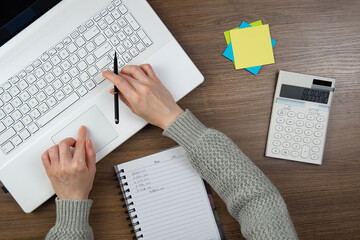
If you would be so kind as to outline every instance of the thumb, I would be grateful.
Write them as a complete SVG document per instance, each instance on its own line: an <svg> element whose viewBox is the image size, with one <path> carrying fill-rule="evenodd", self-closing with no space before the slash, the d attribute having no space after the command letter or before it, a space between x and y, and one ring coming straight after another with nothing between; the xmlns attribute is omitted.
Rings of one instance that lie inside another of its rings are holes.
<svg viewBox="0 0 360 240"><path fill-rule="evenodd" d="M90 171L95 172L96 170L96 154L94 148L92 144L92 142L90 139L86 141L86 160L87 166Z"/></svg>

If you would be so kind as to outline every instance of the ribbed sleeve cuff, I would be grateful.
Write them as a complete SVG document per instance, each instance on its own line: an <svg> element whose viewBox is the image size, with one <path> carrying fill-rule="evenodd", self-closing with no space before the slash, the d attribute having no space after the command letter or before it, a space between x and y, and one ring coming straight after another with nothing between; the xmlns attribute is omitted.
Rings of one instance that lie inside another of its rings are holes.
<svg viewBox="0 0 360 240"><path fill-rule="evenodd" d="M89 217L90 209L92 205L92 200L60 200L56 198L56 208L57 214L55 227L57 228L76 231L83 230L89 228Z"/></svg>
<svg viewBox="0 0 360 240"><path fill-rule="evenodd" d="M191 112L187 109L184 113L179 116L168 128L164 130L162 134L167 137L171 138L184 148L190 150L196 144L197 140L209 129L201 123Z"/></svg>

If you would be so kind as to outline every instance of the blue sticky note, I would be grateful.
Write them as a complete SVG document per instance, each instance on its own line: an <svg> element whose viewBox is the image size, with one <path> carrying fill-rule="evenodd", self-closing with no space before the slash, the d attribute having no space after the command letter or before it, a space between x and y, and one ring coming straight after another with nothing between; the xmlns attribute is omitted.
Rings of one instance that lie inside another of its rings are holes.
<svg viewBox="0 0 360 240"><path fill-rule="evenodd" d="M224 56L234 62L234 57L232 48L232 44L231 41L225 50L223 54L223 56ZM260 70L262 66L257 66L253 67L250 67L245 69L255 75L257 75ZM245 28L252 27L251 25L244 21L243 21L239 27L239 29ZM272 48L273 46L273 49L277 42L273 39L271 37Z"/></svg>

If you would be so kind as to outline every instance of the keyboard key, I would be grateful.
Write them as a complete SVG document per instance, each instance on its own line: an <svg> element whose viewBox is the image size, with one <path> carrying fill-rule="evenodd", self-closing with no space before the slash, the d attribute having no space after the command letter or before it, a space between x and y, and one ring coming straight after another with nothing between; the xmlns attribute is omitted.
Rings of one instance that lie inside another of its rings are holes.
<svg viewBox="0 0 360 240"><path fill-rule="evenodd" d="M142 44L144 43L140 43L136 45L137 49L141 52L145 50L147 48Z"/></svg>
<svg viewBox="0 0 360 240"><path fill-rule="evenodd" d="M85 25L89 28L93 26L94 24L95 23L91 20L87 21Z"/></svg>
<svg viewBox="0 0 360 240"><path fill-rule="evenodd" d="M25 104L20 107L20 109L24 115L25 114L27 113L31 110L30 107L28 105L28 104L25 103Z"/></svg>
<svg viewBox="0 0 360 240"><path fill-rule="evenodd" d="M112 47L108 42L106 43L99 48L94 52L94 55L98 58L102 57L104 55L112 49Z"/></svg>
<svg viewBox="0 0 360 240"><path fill-rule="evenodd" d="M87 63L86 65L85 61L80 61L82 62L79 62L77 66L81 72L82 71L85 70L87 67Z"/></svg>
<svg viewBox="0 0 360 240"><path fill-rule="evenodd" d="M77 56L77 54L76 56L75 54L70 57L70 62L73 64L75 64L80 60Z"/></svg>
<svg viewBox="0 0 360 240"><path fill-rule="evenodd" d="M78 37L79 35L78 31L75 30L71 35L72 38L74 39Z"/></svg>
<svg viewBox="0 0 360 240"><path fill-rule="evenodd" d="M71 83L71 84L75 89L79 87L81 85L81 81L78 80L80 79L74 79Z"/></svg>
<svg viewBox="0 0 360 240"><path fill-rule="evenodd" d="M58 101L62 100L65 96L65 95L60 89L59 91L55 93L55 96Z"/></svg>
<svg viewBox="0 0 360 240"><path fill-rule="evenodd" d="M111 4L106 8L110 11L113 11L115 7L113 7L115 6Z"/></svg>
<svg viewBox="0 0 360 240"><path fill-rule="evenodd" d="M63 86L63 84L59 79L53 82L54 89L55 88L57 90Z"/></svg>
<svg viewBox="0 0 360 240"><path fill-rule="evenodd" d="M103 34L99 34L94 40L95 44L98 46L102 44L106 39Z"/></svg>
<svg viewBox="0 0 360 240"><path fill-rule="evenodd" d="M2 133L1 132L0 139L0 145L1 145L7 141L16 134L15 130L13 128L9 128L9 129Z"/></svg>
<svg viewBox="0 0 360 240"><path fill-rule="evenodd" d="M120 42L115 36L111 38L110 41L115 48Z"/></svg>
<svg viewBox="0 0 360 240"><path fill-rule="evenodd" d="M11 97L10 93L6 92L1 96L4 103L6 103L12 99L12 95Z"/></svg>
<svg viewBox="0 0 360 240"><path fill-rule="evenodd" d="M126 14L125 17L126 19L134 30L138 30L140 27L136 21L130 13ZM120 10L121 12L121 9Z"/></svg>
<svg viewBox="0 0 360 240"><path fill-rule="evenodd" d="M22 141L22 139L18 136L16 135L15 137L11 139L11 142L16 146L18 146Z"/></svg>
<svg viewBox="0 0 360 240"><path fill-rule="evenodd" d="M39 103L35 98L34 98L30 99L30 101L28 103L32 109L33 108L36 107Z"/></svg>
<svg viewBox="0 0 360 240"><path fill-rule="evenodd" d="M14 149L14 145L10 142L7 143L3 146L1 147L4 153L7 154L12 150Z"/></svg>
<svg viewBox="0 0 360 240"><path fill-rule="evenodd" d="M49 96L50 96L55 92L54 88L50 85L46 87L45 90L46 94Z"/></svg>
<svg viewBox="0 0 360 240"><path fill-rule="evenodd" d="M121 16L121 15L118 10L113 10L115 11L112 11L111 15L112 13L112 15L116 20L120 18Z"/></svg>
<svg viewBox="0 0 360 240"><path fill-rule="evenodd" d="M53 97L49 97L51 98L47 99L47 103L50 107L54 106L57 102L55 98Z"/></svg>
<svg viewBox="0 0 360 240"><path fill-rule="evenodd" d="M78 29L80 33L84 33L86 31L86 27L83 25L81 25Z"/></svg>
<svg viewBox="0 0 360 240"><path fill-rule="evenodd" d="M32 74L31 74L26 78L27 82L31 84L37 80L35 76Z"/></svg>
<svg viewBox="0 0 360 240"><path fill-rule="evenodd" d="M101 16L100 15L96 15L94 18L94 19L97 23L101 18Z"/></svg>
<svg viewBox="0 0 360 240"><path fill-rule="evenodd" d="M103 10L99 13L103 16L106 16L107 14L108 13L106 9Z"/></svg>
<svg viewBox="0 0 360 240"><path fill-rule="evenodd" d="M124 18L120 18L118 22L123 29L127 24L126 20Z"/></svg>
<svg viewBox="0 0 360 240"><path fill-rule="evenodd" d="M25 125L29 125L32 121L32 118L28 115L26 115L22 120L22 121Z"/></svg>
<svg viewBox="0 0 360 240"><path fill-rule="evenodd" d="M34 85L31 85L28 90L31 95L33 95L37 93L38 92L38 88Z"/></svg>
<svg viewBox="0 0 360 240"><path fill-rule="evenodd" d="M315 126L315 128L319 130L323 129L324 125L320 123L317 123Z"/></svg>
<svg viewBox="0 0 360 240"><path fill-rule="evenodd" d="M13 97L17 96L20 92L20 91L17 86L15 86L11 88L10 91L10 92Z"/></svg>
<svg viewBox="0 0 360 240"><path fill-rule="evenodd" d="M101 70L102 69L107 65L112 62L110 58L107 56L104 57L96 63L96 66L99 67L97 68Z"/></svg>
<svg viewBox="0 0 360 240"><path fill-rule="evenodd" d="M4 110L7 114L11 113L14 109L12 105L10 103L6 105L5 104Z"/></svg>
<svg viewBox="0 0 360 240"><path fill-rule="evenodd" d="M23 129L24 129L25 126L24 125L21 121L18 121L15 125L14 123L14 127L17 132L19 132Z"/></svg>
<svg viewBox="0 0 360 240"><path fill-rule="evenodd" d="M307 117L307 119L311 121L315 119L314 115L309 114Z"/></svg>
<svg viewBox="0 0 360 240"><path fill-rule="evenodd" d="M73 91L73 88L69 85L71 84L67 84L63 89L63 90L67 96L68 95Z"/></svg>
<svg viewBox="0 0 360 240"><path fill-rule="evenodd" d="M64 71L66 71L71 67L71 63L70 65L69 61L66 60L61 63L61 67L62 67Z"/></svg>
<svg viewBox="0 0 360 240"><path fill-rule="evenodd" d="M46 64L45 62L43 66L45 71L47 72L53 68L52 64L50 62L46 62Z"/></svg>
<svg viewBox="0 0 360 240"><path fill-rule="evenodd" d="M147 36L143 30L139 30L137 33L137 35L141 38L139 39L144 39L146 36L147 38Z"/></svg>
<svg viewBox="0 0 360 240"><path fill-rule="evenodd" d="M111 29L110 31L110 28L107 28L104 32L107 37L108 38L112 37L114 34Z"/></svg>
<svg viewBox="0 0 360 240"><path fill-rule="evenodd" d="M299 152L295 151L294 151L290 154L294 157L298 157L299 156Z"/></svg>
<svg viewBox="0 0 360 240"><path fill-rule="evenodd" d="M66 49L62 49L64 50L61 50L59 54L62 59L66 59L69 55L69 53Z"/></svg>
<svg viewBox="0 0 360 240"><path fill-rule="evenodd" d="M27 82L24 80L23 80L18 83L18 87L22 90L26 89L28 86Z"/></svg>
<svg viewBox="0 0 360 240"><path fill-rule="evenodd" d="M94 89L96 85L95 84L92 80L90 80L86 82L85 85L86 86L88 90L90 90Z"/></svg>
<svg viewBox="0 0 360 240"><path fill-rule="evenodd" d="M86 49L90 52L91 52L96 48L94 44L91 42L90 42L86 45Z"/></svg>
<svg viewBox="0 0 360 240"><path fill-rule="evenodd" d="M86 82L90 77L89 76L86 72L82 72L84 73L80 74L80 78L82 82Z"/></svg>
<svg viewBox="0 0 360 240"><path fill-rule="evenodd" d="M322 116L318 116L317 119L318 122L322 122L326 119Z"/></svg>
<svg viewBox="0 0 360 240"><path fill-rule="evenodd" d="M82 86L76 91L81 95L79 96L84 96L87 92L86 88L83 86Z"/></svg>
<svg viewBox="0 0 360 240"><path fill-rule="evenodd" d="M28 128L31 133L33 134L39 130L38 126L34 123L30 124Z"/></svg>
<svg viewBox="0 0 360 240"><path fill-rule="evenodd" d="M49 59L49 55L46 53L45 53L40 57L42 61L45 61Z"/></svg>
<svg viewBox="0 0 360 240"><path fill-rule="evenodd" d="M46 103L43 103L39 105L39 111L43 114L49 110L49 108Z"/></svg>
<svg viewBox="0 0 360 240"><path fill-rule="evenodd" d="M43 76L45 73L42 69L43 68L37 68L35 71L35 75L39 78Z"/></svg>
<svg viewBox="0 0 360 240"><path fill-rule="evenodd" d="M121 45L120 44L117 48L118 52L121 54L122 54L127 50Z"/></svg>
<svg viewBox="0 0 360 240"><path fill-rule="evenodd" d="M105 17L105 20L109 26L111 24L115 21L114 20L111 16L112 15L108 15Z"/></svg>
<svg viewBox="0 0 360 240"><path fill-rule="evenodd" d="M61 62L60 58L57 56L53 56L55 57L51 58L51 62L52 62L54 66L55 64L55 66Z"/></svg>
<svg viewBox="0 0 360 240"><path fill-rule="evenodd" d="M83 46L86 42L85 41L82 37L80 37L76 39L75 42L79 48L80 47Z"/></svg>
<svg viewBox="0 0 360 240"><path fill-rule="evenodd" d="M12 83L12 84L16 84L20 79L19 77L15 76L10 79ZM1 93L1 92L0 91L0 93Z"/></svg>
<svg viewBox="0 0 360 240"><path fill-rule="evenodd" d="M22 115L19 110L15 110L12 114L11 117L12 115L12 117L15 121L19 120L22 116Z"/></svg>
<svg viewBox="0 0 360 240"><path fill-rule="evenodd" d="M272 151L274 154L279 154L280 152L281 151L277 148L273 148Z"/></svg>
<svg viewBox="0 0 360 240"><path fill-rule="evenodd" d="M50 54L48 55L52 56L56 54L56 52L57 52L55 48L53 48L47 52Z"/></svg>
<svg viewBox="0 0 360 240"><path fill-rule="evenodd" d="M37 109L34 109L34 110L30 112L30 116L34 119L38 119L36 118L40 117L41 114L40 113Z"/></svg>
<svg viewBox="0 0 360 240"><path fill-rule="evenodd" d="M86 62L89 64L91 64L95 62L96 61L96 57L95 59L94 55L90 54L90 55L86 57Z"/></svg>
<svg viewBox="0 0 360 240"><path fill-rule="evenodd" d="M152 45L152 41L147 37L143 39L144 44L148 47Z"/></svg>
<svg viewBox="0 0 360 240"><path fill-rule="evenodd" d="M63 101L59 103L59 104L49 111L40 118L37 121L40 127L42 127L58 115L70 106L79 99L79 96L75 93L73 93Z"/></svg>
<svg viewBox="0 0 360 240"><path fill-rule="evenodd" d="M65 41L63 41L65 45L69 45L67 44L71 43L71 39L72 38L68 37L63 40Z"/></svg>
<svg viewBox="0 0 360 240"><path fill-rule="evenodd" d="M27 66L29 67L25 67L27 68L25 69L27 73L29 73L33 71L34 69L35 68L31 65Z"/></svg>
<svg viewBox="0 0 360 240"><path fill-rule="evenodd" d="M309 157L310 149L311 148L307 145L305 145L302 147L301 156L301 157L305 159Z"/></svg>
<svg viewBox="0 0 360 240"><path fill-rule="evenodd" d="M70 53L74 53L77 49L76 45L74 43L70 43L67 47L67 48Z"/></svg>
<svg viewBox="0 0 360 240"><path fill-rule="evenodd" d="M64 48L64 44L61 42L59 43L54 47L58 50L56 51L59 51Z"/></svg>
<svg viewBox="0 0 360 240"><path fill-rule="evenodd" d="M30 97L29 93L26 91L23 92L19 94L21 95L19 95L20 97L23 101L27 101Z"/></svg>
<svg viewBox="0 0 360 240"><path fill-rule="evenodd" d="M134 57L135 57L139 54L137 50L134 48L133 47L130 51L131 55Z"/></svg>
<svg viewBox="0 0 360 240"><path fill-rule="evenodd" d="M304 143L310 143L311 141L311 139L307 137L304 137L303 140Z"/></svg>
<svg viewBox="0 0 360 240"><path fill-rule="evenodd" d="M78 57L79 55L80 59L84 58L87 54L86 50L84 49L86 48L81 48L78 52Z"/></svg>
<svg viewBox="0 0 360 240"><path fill-rule="evenodd" d="M67 73L66 73L60 77L63 82L66 83L71 80L71 78L69 74Z"/></svg>
<svg viewBox="0 0 360 240"><path fill-rule="evenodd" d="M314 139L313 142L314 144L319 145L321 142L321 140L319 139Z"/></svg>
<svg viewBox="0 0 360 240"><path fill-rule="evenodd" d="M314 146L313 148L312 146L312 151L315 152L319 152L320 150L320 148L316 146Z"/></svg>
<svg viewBox="0 0 360 240"><path fill-rule="evenodd" d="M130 49L133 45L129 40L125 40L127 41L124 41L124 46L128 49Z"/></svg>
<svg viewBox="0 0 360 240"><path fill-rule="evenodd" d="M92 76L93 76L99 71L93 66L91 66L88 70L89 74Z"/></svg>
<svg viewBox="0 0 360 240"><path fill-rule="evenodd" d="M124 59L127 63L130 62L132 58L131 57L128 53L125 53L123 56Z"/></svg>
<svg viewBox="0 0 360 240"><path fill-rule="evenodd" d="M131 36L130 39L134 44L138 42L139 41L139 37L138 39L137 34L136 36L135 34Z"/></svg>
<svg viewBox="0 0 360 240"><path fill-rule="evenodd" d="M55 67L57 68L54 68L53 72L56 77L58 77L63 74L63 70L59 67Z"/></svg>
<svg viewBox="0 0 360 240"><path fill-rule="evenodd" d="M104 20L100 20L98 23L99 26L101 30L104 30L107 26L107 25Z"/></svg>
<svg viewBox="0 0 360 240"><path fill-rule="evenodd" d="M115 0L114 3L117 7L118 6L123 2L120 0Z"/></svg>
<svg viewBox="0 0 360 240"><path fill-rule="evenodd" d="M9 116L7 116L3 121L3 123L6 124L4 125L8 127L11 126L14 122L14 120Z"/></svg>
<svg viewBox="0 0 360 240"><path fill-rule="evenodd" d="M124 31L119 31L118 36L121 41L125 40L126 39L126 35L122 32Z"/></svg>
<svg viewBox="0 0 360 240"><path fill-rule="evenodd" d="M72 67L74 68L70 69L70 71L69 71L71 75L71 76L76 77L80 72L79 71L76 67Z"/></svg>
<svg viewBox="0 0 360 240"><path fill-rule="evenodd" d="M26 140L29 136L30 138L30 134L28 130L26 129L21 132L20 133L20 137L24 140Z"/></svg>
<svg viewBox="0 0 360 240"><path fill-rule="evenodd" d="M315 131L314 135L316 136L314 137L321 137L322 135L322 133L318 131Z"/></svg>
<svg viewBox="0 0 360 240"><path fill-rule="evenodd" d="M128 26L124 28L124 32L129 36L133 33L133 30Z"/></svg>
<svg viewBox="0 0 360 240"><path fill-rule="evenodd" d="M0 120L4 118L6 116L5 112L1 109L0 110ZM0 126L0 133L2 131Z"/></svg>
<svg viewBox="0 0 360 240"><path fill-rule="evenodd" d="M21 78L24 78L27 74L25 71L21 71L19 74L20 79Z"/></svg>
<svg viewBox="0 0 360 240"><path fill-rule="evenodd" d="M105 80L105 79L102 75L101 73L97 75L94 79L97 84L99 84Z"/></svg>
<svg viewBox="0 0 360 240"><path fill-rule="evenodd" d="M123 14L124 14L128 11L126 7L124 6L126 5L121 5L119 8L120 12Z"/></svg>

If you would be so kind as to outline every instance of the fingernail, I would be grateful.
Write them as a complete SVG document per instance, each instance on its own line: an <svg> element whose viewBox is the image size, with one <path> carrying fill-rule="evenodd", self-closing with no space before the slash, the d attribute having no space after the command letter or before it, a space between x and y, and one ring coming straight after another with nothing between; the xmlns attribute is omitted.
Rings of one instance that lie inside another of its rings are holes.
<svg viewBox="0 0 360 240"><path fill-rule="evenodd" d="M91 147L92 145L91 139L89 139L88 142L88 146Z"/></svg>

